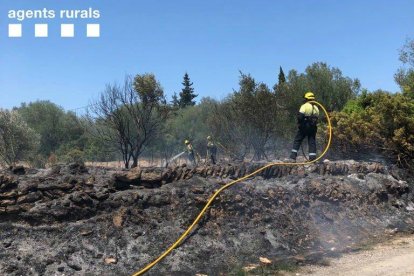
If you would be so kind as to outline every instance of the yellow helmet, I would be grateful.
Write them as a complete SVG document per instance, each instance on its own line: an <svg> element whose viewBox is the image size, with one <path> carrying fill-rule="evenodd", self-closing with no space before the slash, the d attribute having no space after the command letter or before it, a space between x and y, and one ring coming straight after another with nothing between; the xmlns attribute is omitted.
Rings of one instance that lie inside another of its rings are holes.
<svg viewBox="0 0 414 276"><path fill-rule="evenodd" d="M315 95L311 92L309 91L305 93L304 98L308 100L315 100Z"/></svg>
<svg viewBox="0 0 414 276"><path fill-rule="evenodd" d="M189 144L190 143L189 140L185 140L184 142L185 144Z"/></svg>
<svg viewBox="0 0 414 276"><path fill-rule="evenodd" d="M207 140L211 140L212 139L211 136L207 136Z"/></svg>

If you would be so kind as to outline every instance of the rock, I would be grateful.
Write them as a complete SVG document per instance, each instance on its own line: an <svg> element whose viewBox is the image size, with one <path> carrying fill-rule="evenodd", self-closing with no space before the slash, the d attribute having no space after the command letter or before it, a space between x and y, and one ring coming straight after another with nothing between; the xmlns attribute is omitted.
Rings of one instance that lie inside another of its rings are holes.
<svg viewBox="0 0 414 276"><path fill-rule="evenodd" d="M15 198L17 195L18 194L16 190L11 190L13 191L5 192L0 194L0 199L6 199Z"/></svg>
<svg viewBox="0 0 414 276"><path fill-rule="evenodd" d="M12 245L12 241L4 241L3 244L4 248L8 248Z"/></svg>
<svg viewBox="0 0 414 276"><path fill-rule="evenodd" d="M84 236L88 236L92 234L93 232L93 230L82 230L80 233L80 235Z"/></svg>
<svg viewBox="0 0 414 276"><path fill-rule="evenodd" d="M257 264L250 264L244 267L243 266L243 270L246 272L249 272L259 267L259 265Z"/></svg>
<svg viewBox="0 0 414 276"><path fill-rule="evenodd" d="M204 197L200 196L197 196L194 198L194 202L197 204L206 204L208 199Z"/></svg>
<svg viewBox="0 0 414 276"><path fill-rule="evenodd" d="M141 174L142 172L140 168L136 167L126 172L123 172L117 173L114 175L115 181L119 182L132 183L139 183L139 182L141 178Z"/></svg>
<svg viewBox="0 0 414 276"><path fill-rule="evenodd" d="M234 202L238 202L242 201L243 198L242 197L240 194L237 194L234 199L236 201Z"/></svg>
<svg viewBox="0 0 414 276"><path fill-rule="evenodd" d="M268 265L266 264L271 264L272 262L272 261L265 257L259 257L260 262L263 264Z"/></svg>
<svg viewBox="0 0 414 276"><path fill-rule="evenodd" d="M148 184L157 185L161 183L162 177L162 170L156 169L155 168L153 169L146 170L141 173L141 184Z"/></svg>
<svg viewBox="0 0 414 276"><path fill-rule="evenodd" d="M414 203L410 202L409 202L406 208L407 211L414 211Z"/></svg>
<svg viewBox="0 0 414 276"><path fill-rule="evenodd" d="M195 194L204 194L205 190L204 187L196 186L192 187L191 188L191 192Z"/></svg>
<svg viewBox="0 0 414 276"><path fill-rule="evenodd" d="M113 224L117 227L119 228L123 226L125 220L127 215L127 209L123 207L121 207L118 211L113 217Z"/></svg>
<svg viewBox="0 0 414 276"><path fill-rule="evenodd" d="M91 197L93 197L100 201L104 201L104 200L108 199L109 195L109 192L107 191L99 191L99 192L92 194Z"/></svg>
<svg viewBox="0 0 414 276"><path fill-rule="evenodd" d="M117 263L117 259L113 257L106 257L108 258L104 258L106 259L104 260L106 264L115 264Z"/></svg>
<svg viewBox="0 0 414 276"><path fill-rule="evenodd" d="M81 192L75 192L70 195L69 199L77 205L92 206L94 205L94 201L92 199L87 193Z"/></svg>
<svg viewBox="0 0 414 276"><path fill-rule="evenodd" d="M19 165L20 166L15 166L11 167L11 170L13 174L20 175L24 175L26 172L25 168L23 166Z"/></svg>
<svg viewBox="0 0 414 276"><path fill-rule="evenodd" d="M87 181L85 183L86 185L90 185L93 186L95 182L96 181L95 176L92 176L88 177Z"/></svg>
<svg viewBox="0 0 414 276"><path fill-rule="evenodd" d="M73 188L74 186L74 184L68 183L64 183L48 182L45 182L38 184L37 187L38 190L45 191L57 189L64 190L69 190Z"/></svg>
<svg viewBox="0 0 414 276"><path fill-rule="evenodd" d="M79 265L75 263L71 262L67 262L68 267L69 267L75 270L76 271L81 271L82 269L83 268Z"/></svg>
<svg viewBox="0 0 414 276"><path fill-rule="evenodd" d="M17 180L14 177L6 175L0 175L0 192L4 192L9 191L12 189L17 188L18 182L17 184Z"/></svg>
<svg viewBox="0 0 414 276"><path fill-rule="evenodd" d="M59 174L62 168L62 166L58 165L53 165L51 169L50 174L53 175Z"/></svg>
<svg viewBox="0 0 414 276"><path fill-rule="evenodd" d="M11 199L3 199L5 200L0 200L0 206L5 206L14 205L16 201L17 200Z"/></svg>
<svg viewBox="0 0 414 276"><path fill-rule="evenodd" d="M297 255L293 257L294 260L298 262L305 262L306 260L306 258L302 255Z"/></svg>
<svg viewBox="0 0 414 276"><path fill-rule="evenodd" d="M21 209L19 205L11 205L6 207L6 211L9 215L10 214L18 213Z"/></svg>
<svg viewBox="0 0 414 276"><path fill-rule="evenodd" d="M30 203L34 202L38 200L42 197L42 193L40 192L34 192L18 197L17 202L17 204Z"/></svg>
<svg viewBox="0 0 414 276"><path fill-rule="evenodd" d="M20 209L25 212L30 211L35 205L36 204L24 203L23 204L19 204Z"/></svg>
<svg viewBox="0 0 414 276"><path fill-rule="evenodd" d="M60 168L60 173L63 174L69 174L76 175L88 173L88 170L83 162L74 162Z"/></svg>
<svg viewBox="0 0 414 276"><path fill-rule="evenodd" d="M112 185L115 189L120 190L128 189L131 185L140 185L141 181L141 176L142 172L140 168L136 167L128 171L119 172L114 174L113 179Z"/></svg>

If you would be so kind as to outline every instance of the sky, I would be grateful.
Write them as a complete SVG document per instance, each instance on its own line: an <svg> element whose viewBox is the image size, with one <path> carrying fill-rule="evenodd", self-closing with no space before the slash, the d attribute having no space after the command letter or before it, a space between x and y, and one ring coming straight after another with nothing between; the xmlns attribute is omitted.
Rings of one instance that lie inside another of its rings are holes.
<svg viewBox="0 0 414 276"><path fill-rule="evenodd" d="M298 1L266 0L211 0L207 1L187 0L161 0L157 1L125 0L0 0L0 108L11 108L25 102L40 100L50 100L66 109L82 113L82 108L98 97L107 83L123 82L124 76L154 72L169 100L174 92L180 92L183 75L188 72L199 99L208 96L220 100L238 87L239 71L251 74L256 80L272 86L276 82L280 65L286 73L292 69L303 72L307 66L315 62L325 62L330 66L339 68L344 76L360 79L363 88L370 90L382 89L394 92L399 91L393 76L402 63L398 60L398 52L408 38L414 38L414 0L376 0L354 1L302 0ZM26 19L20 22L7 16L10 10L37 10L46 8L54 11L91 8L100 12L100 19L91 19ZM75 38L60 38L60 23L75 23ZM49 23L49 38L35 38L33 28L36 23ZM87 23L100 23L100 38L87 38L84 29ZM12 23L22 23L24 35L20 38L8 38L8 26Z"/></svg>

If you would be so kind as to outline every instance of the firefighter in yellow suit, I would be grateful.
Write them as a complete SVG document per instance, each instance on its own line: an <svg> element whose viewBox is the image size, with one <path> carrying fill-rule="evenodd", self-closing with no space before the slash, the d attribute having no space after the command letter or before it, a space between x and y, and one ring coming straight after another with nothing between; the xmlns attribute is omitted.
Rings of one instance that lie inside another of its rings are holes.
<svg viewBox="0 0 414 276"><path fill-rule="evenodd" d="M211 136L208 136L207 139L207 160L212 164L216 164L217 148L217 147L213 141Z"/></svg>
<svg viewBox="0 0 414 276"><path fill-rule="evenodd" d="M297 116L298 130L296 134L290 156L291 159L296 160L297 154L302 142L306 137L308 138L309 154L309 160L311 161L316 159L316 140L317 126L319 114L319 110L317 106L309 101L315 101L315 95L310 91L304 94L305 103L301 106Z"/></svg>
<svg viewBox="0 0 414 276"><path fill-rule="evenodd" d="M196 166L195 153L192 145L190 141L189 140L185 140L184 142L186 146L186 150L187 154L189 160L193 166Z"/></svg>

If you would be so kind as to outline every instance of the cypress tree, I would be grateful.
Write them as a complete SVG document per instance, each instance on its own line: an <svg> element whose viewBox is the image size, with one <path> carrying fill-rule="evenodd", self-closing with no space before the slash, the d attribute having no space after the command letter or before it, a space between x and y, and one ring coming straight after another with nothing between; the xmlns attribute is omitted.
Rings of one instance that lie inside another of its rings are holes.
<svg viewBox="0 0 414 276"><path fill-rule="evenodd" d="M194 93L194 88L192 87L193 83L191 82L189 77L187 73L185 73L182 84L184 86L182 90L179 94L180 96L179 104L181 108L188 106L193 106L195 105L195 101L192 100L198 96L198 95Z"/></svg>
<svg viewBox="0 0 414 276"><path fill-rule="evenodd" d="M278 77L278 85L282 85L281 84L286 82L286 80L285 75L281 66L280 67L280 71Z"/></svg>

